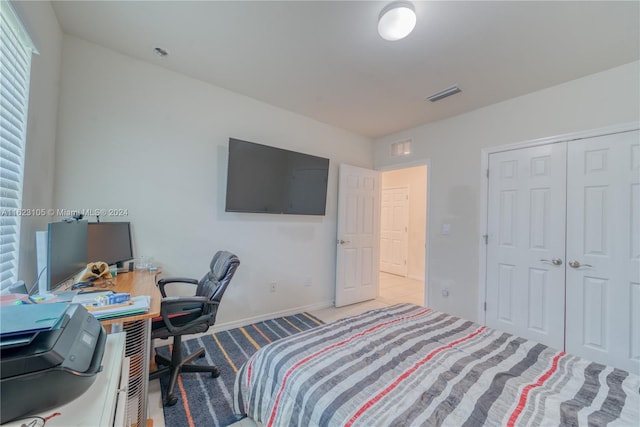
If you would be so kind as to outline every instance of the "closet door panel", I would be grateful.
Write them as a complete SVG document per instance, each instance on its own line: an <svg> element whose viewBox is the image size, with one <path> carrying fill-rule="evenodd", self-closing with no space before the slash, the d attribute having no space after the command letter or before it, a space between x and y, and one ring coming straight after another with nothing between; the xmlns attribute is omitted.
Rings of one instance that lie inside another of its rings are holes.
<svg viewBox="0 0 640 427"><path fill-rule="evenodd" d="M567 192L567 276L566 351L596 361L634 372L640 372L640 259L640 205L640 170L639 149L640 133L635 131L569 142L568 147Z"/></svg>
<svg viewBox="0 0 640 427"><path fill-rule="evenodd" d="M565 232L566 144L561 143L492 154L489 159L488 247L487 258L487 303L486 322L489 326L537 341L559 349L564 348L564 272Z"/></svg>

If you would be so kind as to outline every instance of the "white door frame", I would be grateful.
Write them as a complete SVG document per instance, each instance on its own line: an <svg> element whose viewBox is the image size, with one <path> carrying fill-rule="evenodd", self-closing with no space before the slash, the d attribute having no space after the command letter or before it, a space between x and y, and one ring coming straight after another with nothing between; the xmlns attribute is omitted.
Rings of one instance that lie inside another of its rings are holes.
<svg viewBox="0 0 640 427"><path fill-rule="evenodd" d="M486 274L487 254L487 247L485 243L485 238L488 234L488 178L487 174L489 163L489 155L494 153L555 143L595 137L631 131L640 129L640 122L632 122L628 123L583 131L564 134L492 147L486 147L481 150L480 224L479 249L478 304L478 315L477 322L481 324L486 324L486 319L484 307L486 299L486 288L487 278Z"/></svg>
<svg viewBox="0 0 640 427"><path fill-rule="evenodd" d="M403 169L419 166L426 166L426 209L425 240L425 261L424 292L424 301L423 303L425 307L429 307L429 282L430 270L429 266L430 254L430 238L429 227L431 215L430 214L431 205L430 201L431 165L431 158L417 160L381 166L375 169L381 172Z"/></svg>

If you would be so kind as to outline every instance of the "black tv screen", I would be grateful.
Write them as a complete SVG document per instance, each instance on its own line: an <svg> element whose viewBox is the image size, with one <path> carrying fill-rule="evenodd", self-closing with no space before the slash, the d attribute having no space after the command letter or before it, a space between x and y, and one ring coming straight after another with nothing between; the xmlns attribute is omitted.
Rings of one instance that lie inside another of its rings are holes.
<svg viewBox="0 0 640 427"><path fill-rule="evenodd" d="M230 138L227 177L226 212L276 213L280 214L325 215L329 163L328 159L241 140Z"/></svg>

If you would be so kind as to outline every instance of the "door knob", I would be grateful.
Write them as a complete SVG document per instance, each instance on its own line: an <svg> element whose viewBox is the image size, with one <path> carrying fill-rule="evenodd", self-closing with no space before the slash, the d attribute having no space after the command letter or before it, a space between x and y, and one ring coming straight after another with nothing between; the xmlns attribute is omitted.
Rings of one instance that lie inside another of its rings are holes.
<svg viewBox="0 0 640 427"><path fill-rule="evenodd" d="M347 240L343 240L342 239L338 240L338 243L342 245L351 243L351 242Z"/></svg>
<svg viewBox="0 0 640 427"><path fill-rule="evenodd" d="M576 269L582 267L593 267L592 265L588 264L582 264L578 261L577 260L573 260L568 263L568 264L570 267Z"/></svg>
<svg viewBox="0 0 640 427"><path fill-rule="evenodd" d="M544 259L540 259L541 262L550 263L554 265L558 266L562 265L563 262L562 259L556 257L551 260Z"/></svg>

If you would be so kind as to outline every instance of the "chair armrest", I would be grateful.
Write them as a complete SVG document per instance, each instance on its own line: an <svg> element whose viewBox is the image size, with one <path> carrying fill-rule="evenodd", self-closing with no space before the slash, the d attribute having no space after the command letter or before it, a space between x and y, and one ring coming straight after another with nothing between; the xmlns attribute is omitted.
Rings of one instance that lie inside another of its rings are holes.
<svg viewBox="0 0 640 427"><path fill-rule="evenodd" d="M165 289L165 285L172 283L183 283L197 285L199 280L189 278L177 277L169 277L167 278L163 278L157 281L157 285L160 291L163 298L167 297Z"/></svg>
<svg viewBox="0 0 640 427"><path fill-rule="evenodd" d="M166 297L162 299L160 313L164 323L168 330L173 334L179 334L180 332L200 323L207 323L215 313L212 309L206 310L207 306L216 306L220 304L216 301L211 301L205 297L201 296L194 297ZM173 315L187 314L190 313L205 313L183 325L174 325L170 318Z"/></svg>

